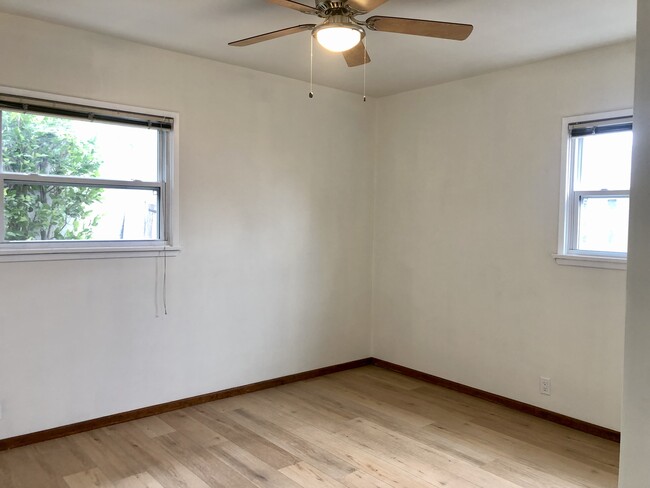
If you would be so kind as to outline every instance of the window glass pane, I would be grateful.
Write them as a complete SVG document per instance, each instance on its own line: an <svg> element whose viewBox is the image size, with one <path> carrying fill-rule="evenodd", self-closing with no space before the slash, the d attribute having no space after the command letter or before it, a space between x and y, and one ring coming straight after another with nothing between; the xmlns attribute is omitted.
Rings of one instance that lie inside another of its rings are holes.
<svg viewBox="0 0 650 488"><path fill-rule="evenodd" d="M629 202L629 197L582 197L579 212L578 249L582 250L626 253L627 249Z"/></svg>
<svg viewBox="0 0 650 488"><path fill-rule="evenodd" d="M157 190L101 188L77 186L28 184L6 182L4 190L5 241L55 240L146 240L159 238L159 199Z"/></svg>
<svg viewBox="0 0 650 488"><path fill-rule="evenodd" d="M632 150L632 131L608 133L583 137L575 139L575 162L576 166L575 189L579 191L608 190L628 190L630 186L631 160Z"/></svg>
<svg viewBox="0 0 650 488"><path fill-rule="evenodd" d="M103 123L49 116L44 116L6 111L2 113L2 171L32 174L67 176L94 177L106 179L158 181L158 131L145 128Z"/></svg>

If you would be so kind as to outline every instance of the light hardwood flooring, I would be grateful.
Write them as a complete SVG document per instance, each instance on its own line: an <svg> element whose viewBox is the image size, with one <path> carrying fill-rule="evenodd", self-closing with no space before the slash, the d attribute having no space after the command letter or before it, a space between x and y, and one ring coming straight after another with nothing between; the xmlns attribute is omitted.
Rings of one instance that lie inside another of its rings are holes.
<svg viewBox="0 0 650 488"><path fill-rule="evenodd" d="M486 402L375 367L370 366L219 401L0 453L0 488L78 488L95 487L128 488L224 487L233 488L317 487L327 488L429 488L433 487L548 488L613 488L617 486L618 444L607 441Z"/></svg>

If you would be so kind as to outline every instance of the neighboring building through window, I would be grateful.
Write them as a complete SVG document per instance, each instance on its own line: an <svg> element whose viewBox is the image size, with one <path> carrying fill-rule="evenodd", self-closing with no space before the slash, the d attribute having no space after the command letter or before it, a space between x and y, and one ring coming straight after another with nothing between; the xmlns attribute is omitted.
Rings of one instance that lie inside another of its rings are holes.
<svg viewBox="0 0 650 488"><path fill-rule="evenodd" d="M170 240L170 180L171 174L173 117L91 106L0 93L0 185L3 189L0 213L0 252L63 249L69 250L98 247L108 249L166 246Z"/></svg>
<svg viewBox="0 0 650 488"><path fill-rule="evenodd" d="M632 153L633 127L631 113L626 111L586 117L578 117L565 120L565 180L562 195L559 251L557 257L566 256L588 258L593 262L598 260L623 261L627 254L630 179Z"/></svg>

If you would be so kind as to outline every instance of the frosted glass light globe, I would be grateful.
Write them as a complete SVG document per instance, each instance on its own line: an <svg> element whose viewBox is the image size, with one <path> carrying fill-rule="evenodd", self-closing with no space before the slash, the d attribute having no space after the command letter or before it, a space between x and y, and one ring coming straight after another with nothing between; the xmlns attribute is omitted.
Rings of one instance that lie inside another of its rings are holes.
<svg viewBox="0 0 650 488"><path fill-rule="evenodd" d="M353 27L341 26L332 26L330 27L322 28L316 31L316 38L320 45L326 49L333 52L344 52L356 46L361 40L361 31Z"/></svg>

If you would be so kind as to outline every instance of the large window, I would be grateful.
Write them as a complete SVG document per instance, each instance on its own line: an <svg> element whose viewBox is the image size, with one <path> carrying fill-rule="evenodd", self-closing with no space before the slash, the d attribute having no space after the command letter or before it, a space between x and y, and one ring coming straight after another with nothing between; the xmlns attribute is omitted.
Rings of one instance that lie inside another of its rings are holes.
<svg viewBox="0 0 650 488"><path fill-rule="evenodd" d="M559 257L586 258L589 262L624 261L627 252L629 197L633 131L632 118L629 112L616 112L597 116L574 118L565 123L566 171L565 191L562 196L562 215Z"/></svg>
<svg viewBox="0 0 650 488"><path fill-rule="evenodd" d="M52 252L103 249L153 249L170 244L171 224L171 194L173 117L6 94L0 94L0 185L3 190L0 215L0 252Z"/></svg>

